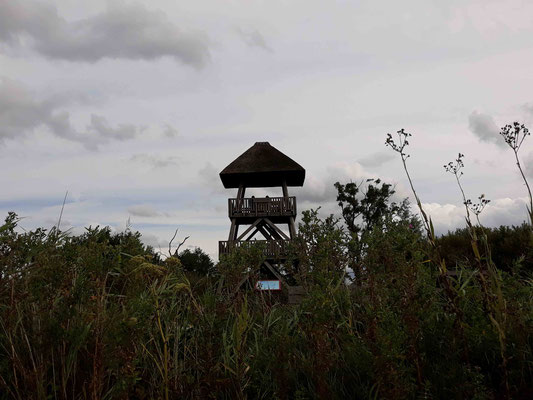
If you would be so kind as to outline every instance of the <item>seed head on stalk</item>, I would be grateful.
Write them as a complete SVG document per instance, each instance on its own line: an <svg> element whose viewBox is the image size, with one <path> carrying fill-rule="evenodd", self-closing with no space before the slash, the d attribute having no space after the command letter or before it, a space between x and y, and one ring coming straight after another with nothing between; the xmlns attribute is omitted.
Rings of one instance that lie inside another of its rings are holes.
<svg viewBox="0 0 533 400"><path fill-rule="evenodd" d="M403 166L409 181L410 186L423 219L423 223L428 237L433 246L436 247L434 230L432 222L425 212L412 182L412 180L408 170L406 162L410 155L406 153L405 149L409 144L408 138L413 135L401 129L397 132L398 139L397 143L393 138L392 134L388 133L386 138L385 145L391 147L391 149L400 154Z"/></svg>
<svg viewBox="0 0 533 400"><path fill-rule="evenodd" d="M533 228L533 196L528 182L522 168L518 155L518 153L526 137L530 135L530 132L525 125L514 121L512 125L508 124L501 128L500 134L512 150L515 156L516 164L520 172L528 191L529 199L529 204L527 208L530 220L531 227Z"/></svg>
<svg viewBox="0 0 533 400"><path fill-rule="evenodd" d="M451 161L443 166L446 171L454 175L461 192L466 212L466 221L469 228L472 232L472 225L470 217L470 212L474 213L479 225L481 226L479 219L479 215L490 201L491 200L486 199L484 194L482 194L478 197L479 203L474 203L469 199L467 199L462 185L460 179L463 175L462 168L464 168L464 161L463 163L464 154L458 152L458 156L455 161Z"/></svg>

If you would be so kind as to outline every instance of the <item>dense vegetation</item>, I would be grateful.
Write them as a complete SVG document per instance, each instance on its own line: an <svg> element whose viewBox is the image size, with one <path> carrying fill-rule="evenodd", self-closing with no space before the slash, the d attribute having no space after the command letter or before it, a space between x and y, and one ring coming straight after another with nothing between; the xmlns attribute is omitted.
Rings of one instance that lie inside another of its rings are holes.
<svg viewBox="0 0 533 400"><path fill-rule="evenodd" d="M451 307L437 271L426 258L428 248L420 234L402 221L386 220L384 228L368 233L365 265L357 270L357 283L345 284L344 268L349 262L350 236L332 219L320 220L315 212L306 212L296 246L301 258L298 277L309 292L301 306L273 304L267 298L244 292L230 293L240 276L236 270L261 263L261 255L252 251L235 254L220 266L221 273L202 276L173 256L163 261L140 242L138 233L111 234L109 229L90 229L82 236L68 236L41 230L20 234L15 232L16 215L10 215L0 231L2 271L0 290L0 388L4 398L174 398L246 397L313 398L317 397L396 398L430 397L439 398L492 398L505 395L507 383L512 396L532 394L531 324L533 315L530 271L524 269L518 257L509 271L496 271L489 286L500 313L501 334L491 322L478 271L465 261L458 264L456 276L450 277L460 315ZM506 346L500 346L502 332Z"/></svg>
<svg viewBox="0 0 533 400"><path fill-rule="evenodd" d="M392 186L379 182L336 184L343 219L320 218L317 210L304 211L291 254L299 261L286 269L307 292L301 305L292 306L274 301L267 294L235 289L245 273L256 273L263 260L261 250L253 247L234 252L214 266L202 250L186 251L164 257L142 244L139 232L112 233L108 228L88 228L83 235L73 236L54 230L17 231L18 216L11 212L0 229L0 398L33 399L270 398L293 399L334 398L388 399L415 398L464 399L533 398L533 302L531 258L533 238L530 224L511 228L487 229L470 221L469 212L482 212L483 202L473 205L465 199L468 227L436 239L431 221L415 194L422 218L414 216L407 202L391 203ZM405 166L405 147L398 146Z"/></svg>

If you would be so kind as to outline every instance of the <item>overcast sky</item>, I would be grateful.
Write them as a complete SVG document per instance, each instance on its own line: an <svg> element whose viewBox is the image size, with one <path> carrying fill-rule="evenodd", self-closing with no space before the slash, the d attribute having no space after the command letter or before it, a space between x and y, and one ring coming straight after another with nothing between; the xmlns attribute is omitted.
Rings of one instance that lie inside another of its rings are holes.
<svg viewBox="0 0 533 400"><path fill-rule="evenodd" d="M320 206L326 212L337 212L333 183L376 177L395 184L399 197L410 195L399 158L384 145L386 134L403 128L412 133L409 164L414 183L439 232L464 225L464 212L454 178L442 168L460 152L465 154L464 184L468 197L475 199L483 192L492 201L480 218L486 225L519 224L526 218L525 191L510 150L498 135L500 127L517 119L531 127L533 116L533 1L452 1L301 1L205 0L132 2L126 1L65 1L0 0L0 214L15 211L23 217L22 228L50 227L57 223L63 198L68 191L61 227L80 233L85 225L107 225L122 231L129 220L133 229L139 230L147 243L165 248L175 229L179 227L178 239L190 234L189 246L200 246L216 259L217 241L228 237L227 198L236 194L223 188L217 173L256 141L267 141L302 165L308 171L304 188L291 190L298 196L299 210ZM533 179L533 138L520 150L526 168Z"/></svg>

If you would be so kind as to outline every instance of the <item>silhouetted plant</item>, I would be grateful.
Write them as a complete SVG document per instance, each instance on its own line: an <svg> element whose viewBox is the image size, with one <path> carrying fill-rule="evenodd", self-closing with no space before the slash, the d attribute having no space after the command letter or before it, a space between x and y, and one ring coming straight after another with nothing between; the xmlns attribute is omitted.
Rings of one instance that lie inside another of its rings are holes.
<svg viewBox="0 0 533 400"><path fill-rule="evenodd" d="M396 204L390 205L388 201L395 192L391 185L386 183L382 183L380 179L366 179L367 186L363 188L362 181L358 186L355 182L350 182L344 185L337 182L334 185L337 190L337 202L341 208L343 217L349 231L356 234L362 234L371 230L375 226L379 225L387 212L394 212L393 208ZM360 216L362 223L356 222ZM362 196L358 196L360 192Z"/></svg>
<svg viewBox="0 0 533 400"><path fill-rule="evenodd" d="M428 239L434 247L435 235L433 225L431 219L424 210L421 202L415 189L407 167L407 160L410 156L405 149L409 144L408 138L413 135L401 129L397 131L398 141L395 141L390 133L387 134L385 145L389 147L400 155L403 167L409 182L412 192L414 196L422 218L423 225L426 231Z"/></svg>
<svg viewBox="0 0 533 400"><path fill-rule="evenodd" d="M444 166L445 170L453 174L460 189L466 210L466 220L471 239L471 247L473 251L478 272L477 276L482 290L484 307L490 319L494 331L498 334L500 346L500 353L502 360L502 369L504 377L505 389L507 397L509 396L508 371L507 367L506 342L503 325L505 324L506 308L506 303L501 300L501 278L496 270L491 258L491 251L486 233L479 219L479 215L490 201L482 194L478 197L479 203L474 203L466 197L459 178L464 174L461 170L464 166L462 159L464 155L459 153L455 162L450 162ZM477 232L470 219L470 210L476 217L478 226L482 233L481 238L481 242L483 246L483 254L480 250Z"/></svg>
<svg viewBox="0 0 533 400"><path fill-rule="evenodd" d="M450 162L444 166L445 170L453 174L461 193L466 212L466 217L465 217L467 225L471 238L471 245L477 261L479 269L483 270L481 262L481 254L478 245L478 236L476 230L473 225L470 216L470 212L474 213L479 226L483 233L483 228L479 219L479 215L490 201L491 200L485 199L484 193L478 197L479 203L474 203L466 197L460 178L461 178L464 172L460 171L464 168L464 164L463 160L464 154L459 153L457 158L454 162ZM483 241L485 245L486 255L490 254L490 250L487 244L486 235L483 235Z"/></svg>
<svg viewBox="0 0 533 400"><path fill-rule="evenodd" d="M464 190L460 181L460 179L463 175L462 169L464 166L463 158L464 154L458 152L458 156L454 162L450 162L444 165L446 172L449 172L454 175L455 178L462 195L463 203L465 207L467 224L471 227L470 213L468 205L468 201L465 194Z"/></svg>
<svg viewBox="0 0 533 400"><path fill-rule="evenodd" d="M522 168L518 154L519 151L526 137L530 135L528 128L518 122L514 122L512 125L508 124L501 128L500 134L511 149L512 149L515 156L516 164L521 174L527 189L529 198L529 206L527 207L530 223L533 228L533 199L531 190L527 179Z"/></svg>
<svg viewBox="0 0 533 400"><path fill-rule="evenodd" d="M465 336L465 322L464 313L460 305L460 294L448 271L445 260L442 256L438 247L431 217L426 214L422 206L422 204L416 192L410 175L408 170L406 161L410 156L406 153L405 148L409 145L408 138L412 136L403 129L397 131L398 138L398 142L395 142L391 134L387 134L387 138L385 144L390 147L399 154L411 188L421 214L428 241L431 248L430 257L437 265L439 273L439 281L443 287L448 303L450 310L455 316L454 327L455 333L461 342L463 357L469 365L469 353L468 342Z"/></svg>
<svg viewBox="0 0 533 400"><path fill-rule="evenodd" d="M491 201L488 199L486 199L484 194L482 194L478 197L478 201L477 203L473 203L470 199L467 199L466 204L466 205L474 214L475 215L479 225L481 226L481 224L479 220L479 216L486 206Z"/></svg>

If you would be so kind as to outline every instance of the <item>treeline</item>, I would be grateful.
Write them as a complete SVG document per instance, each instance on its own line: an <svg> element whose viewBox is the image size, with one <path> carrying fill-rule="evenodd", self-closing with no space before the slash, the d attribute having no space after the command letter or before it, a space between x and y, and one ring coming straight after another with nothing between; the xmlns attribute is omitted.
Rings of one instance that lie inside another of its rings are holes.
<svg viewBox="0 0 533 400"><path fill-rule="evenodd" d="M249 248L233 253L214 268L199 249L165 259L141 242L139 232L112 233L106 228L89 228L83 235L69 236L53 230L16 233L17 215L11 214L0 228L0 399L36 399L269 398L294 399L333 398L524 398L531 398L533 377L532 328L533 313L532 276L518 256L510 269L499 270L484 282L475 263L459 256L454 275L448 276L452 297L434 261L428 260L428 244L410 216L406 219L385 215L380 224L365 233L364 244L332 217L321 219L316 211L304 212L292 254L301 261L291 272L307 291L303 303L295 307L274 302L264 293L234 290L244 273L257 271L262 261L261 249ZM364 256L356 259L353 252L364 247Z"/></svg>
<svg viewBox="0 0 533 400"><path fill-rule="evenodd" d="M514 270L520 270L533 272L533 249L531 245L531 226L524 222L521 226L501 226L497 228L476 227L478 236L486 234L492 260L498 269L510 272ZM473 265L475 261L475 256L472 250L471 242L472 238L468 228L459 228L438 238L438 243L446 260L447 264L452 268L457 265Z"/></svg>

